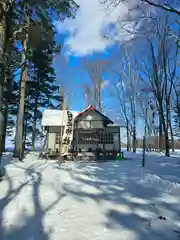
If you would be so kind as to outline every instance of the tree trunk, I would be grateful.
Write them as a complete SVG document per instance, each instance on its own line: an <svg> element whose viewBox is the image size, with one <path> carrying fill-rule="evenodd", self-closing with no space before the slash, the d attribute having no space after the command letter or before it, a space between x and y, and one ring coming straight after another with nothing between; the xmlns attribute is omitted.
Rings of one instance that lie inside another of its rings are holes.
<svg viewBox="0 0 180 240"><path fill-rule="evenodd" d="M24 151L26 147L26 142L27 132L27 128L28 118L26 117L23 125L24 129L23 127L23 154L24 156Z"/></svg>
<svg viewBox="0 0 180 240"><path fill-rule="evenodd" d="M37 115L37 107L36 105L34 112L34 114L32 126L32 151L35 151L35 147L36 135L36 129Z"/></svg>
<svg viewBox="0 0 180 240"><path fill-rule="evenodd" d="M169 125L171 137L171 144L172 152L175 152L174 140L173 131L171 120L169 120Z"/></svg>
<svg viewBox="0 0 180 240"><path fill-rule="evenodd" d="M95 98L96 104L95 102L97 109L101 112L102 112L102 108L101 95L101 90L99 82L98 85L96 82L95 91L94 89L95 93Z"/></svg>
<svg viewBox="0 0 180 240"><path fill-rule="evenodd" d="M8 104L7 100L11 99L12 93L12 80L10 76L9 66L8 65L8 69L9 70L5 71L4 80L4 87L5 87L4 91L5 97L4 95L5 100L4 107L4 121L3 128L2 145L2 150L4 153L5 149L6 136L6 132L8 121L8 115L9 113Z"/></svg>
<svg viewBox="0 0 180 240"><path fill-rule="evenodd" d="M178 110L178 128L179 128L178 132L180 133L180 107ZM179 135L179 137L180 137L180 136Z"/></svg>
<svg viewBox="0 0 180 240"><path fill-rule="evenodd" d="M101 82L102 81L98 80L98 84L96 85L98 85L97 92L97 97L98 105L98 109L102 114L103 109L102 108L101 93Z"/></svg>
<svg viewBox="0 0 180 240"><path fill-rule="evenodd" d="M5 150L6 131L8 120L8 108L7 99L11 99L12 87L11 89L12 79L9 74L11 70L10 71L11 66L7 62L10 57L9 56L12 50L12 40L9 39L12 37L12 32L10 31L12 23L13 5L13 0L11 3L4 5L4 17L2 17L0 25L4 30L0 33L0 38L4 39L4 44L0 43L1 49L0 62L1 73L0 80L2 84L0 88L1 88L2 92L1 102L2 101L0 105L3 104L4 108L3 113L3 124L0 124L1 132L2 134L0 146L0 152L4 152ZM8 96L7 97L6 92L8 92ZM4 29L3 26L3 21L4 23ZM2 59L3 61L2 63L1 61Z"/></svg>
<svg viewBox="0 0 180 240"><path fill-rule="evenodd" d="M136 150L136 120L135 111L134 109L133 123L133 151L135 154Z"/></svg>
<svg viewBox="0 0 180 240"><path fill-rule="evenodd" d="M167 123L166 125L165 119L163 113L163 109L161 105L160 113L162 124L164 133L165 147L165 155L169 157L170 155L169 138L168 133Z"/></svg>
<svg viewBox="0 0 180 240"><path fill-rule="evenodd" d="M167 121L167 131L169 129L170 130L171 140L171 144L170 145L172 146L170 146L172 150L173 153L175 151L174 144L173 127L172 129L171 114L170 107L168 106L171 106L167 104L166 110L167 112L166 111Z"/></svg>
<svg viewBox="0 0 180 240"><path fill-rule="evenodd" d="M2 152L6 151L5 150L5 148L6 144L5 146L6 140L6 132L8 121L8 106L6 106L4 110L4 121L3 128L4 126L2 137Z"/></svg>
<svg viewBox="0 0 180 240"><path fill-rule="evenodd" d="M3 103L4 81L4 58L5 52L6 34L6 24L7 17L4 13L0 20L0 163L1 165L1 161L3 146L3 142L4 118L3 107Z"/></svg>
<svg viewBox="0 0 180 240"><path fill-rule="evenodd" d="M33 119L32 130L32 151L35 151L35 146L36 132L36 119Z"/></svg>
<svg viewBox="0 0 180 240"><path fill-rule="evenodd" d="M16 127L15 146L14 156L18 158L20 160L22 160L24 156L23 138L24 120L25 101L26 91L27 73L27 68L26 64L27 60L26 56L28 47L29 33L29 31L27 30L23 44L22 59L21 76L20 81L21 79L20 88L20 96L18 112L17 119ZM28 24L29 26L29 23ZM28 28L29 30L29 27Z"/></svg>
<svg viewBox="0 0 180 240"><path fill-rule="evenodd" d="M159 112L159 139L158 140L159 144L158 142L159 147L159 151L162 151L163 149L163 142L164 142L163 138L162 123L161 116Z"/></svg>
<svg viewBox="0 0 180 240"><path fill-rule="evenodd" d="M32 151L35 151L36 134L37 116L38 107L39 91L39 75L37 75L37 81L35 89L36 93L34 104L35 104L34 113L32 127ZM63 111L64 109L64 102L63 103ZM64 97L63 96L63 101L64 101Z"/></svg>
<svg viewBox="0 0 180 240"><path fill-rule="evenodd" d="M99 88L98 93L98 98L97 96L98 100L98 109L102 114L103 109L102 108L101 93L100 91L101 91Z"/></svg>
<svg viewBox="0 0 180 240"><path fill-rule="evenodd" d="M134 125L133 130L133 151L135 154L136 150L136 127Z"/></svg>
<svg viewBox="0 0 180 240"><path fill-rule="evenodd" d="M24 117L25 99L25 92L26 82L27 74L25 69L24 69L21 75L21 81L20 94L20 98L18 112L16 128L15 144L15 148L14 157L16 157L20 159L18 160L22 160L24 154L23 143L23 135Z"/></svg>
<svg viewBox="0 0 180 240"><path fill-rule="evenodd" d="M127 151L131 150L130 149L130 143L129 130L129 122L127 120L127 126L126 130L127 136Z"/></svg>

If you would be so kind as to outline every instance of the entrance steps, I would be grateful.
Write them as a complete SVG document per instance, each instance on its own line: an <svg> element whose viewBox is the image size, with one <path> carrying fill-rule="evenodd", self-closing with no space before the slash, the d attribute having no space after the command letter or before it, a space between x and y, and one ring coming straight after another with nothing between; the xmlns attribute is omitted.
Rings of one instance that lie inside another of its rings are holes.
<svg viewBox="0 0 180 240"><path fill-rule="evenodd" d="M82 160L89 161L87 160L93 161L91 160L96 160L97 156L96 157L96 153L90 152L79 152L77 155L76 159L78 160Z"/></svg>

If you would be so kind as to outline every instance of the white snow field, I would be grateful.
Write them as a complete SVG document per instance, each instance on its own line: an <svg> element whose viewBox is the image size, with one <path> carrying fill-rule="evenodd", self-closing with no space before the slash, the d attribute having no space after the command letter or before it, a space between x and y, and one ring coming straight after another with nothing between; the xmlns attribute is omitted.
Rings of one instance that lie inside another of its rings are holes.
<svg viewBox="0 0 180 240"><path fill-rule="evenodd" d="M146 166L143 170L141 166L140 154L128 154L131 160L116 162L92 163L69 162L58 164L56 161L38 160L37 154L28 154L24 163L11 160L9 155L4 155L4 164L6 164L6 175L3 181L0 182L0 239L5 240L119 240L173 240L180 239L180 159L177 154L175 158L167 158L151 152L146 159ZM165 220L159 218L165 217Z"/></svg>

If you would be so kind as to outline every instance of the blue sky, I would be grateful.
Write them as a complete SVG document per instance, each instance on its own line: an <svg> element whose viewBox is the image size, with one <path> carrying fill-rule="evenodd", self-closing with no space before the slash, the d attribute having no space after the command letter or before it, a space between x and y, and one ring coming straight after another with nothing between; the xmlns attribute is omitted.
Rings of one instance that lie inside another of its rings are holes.
<svg viewBox="0 0 180 240"><path fill-rule="evenodd" d="M83 83L87 83L92 84L89 76L86 70L82 66L81 62L85 59L108 59L117 54L118 47L130 41L131 46L131 39L135 36L127 31L131 31L137 27L137 22L132 20L136 18L142 14L138 11L132 13L128 10L136 7L139 2L138 0L130 0L126 1L126 4L122 3L115 9L111 9L101 5L99 0L83 1L85 0L76 0L80 7L75 20L67 19L63 22L56 22L57 33L57 42L63 44L63 47L61 55L56 57L53 64L57 75L57 81L65 90L68 100L70 108L74 110L82 110L86 105L85 95L83 87L82 88ZM104 109L105 113L109 114L113 120L119 112L118 101L113 97L109 90L112 84L109 84L107 88L104 89L102 93ZM142 135L142 120L138 118L138 126L137 126L139 135ZM154 12L154 8L146 5L146 13ZM138 27L142 26L144 23L139 20ZM107 80L108 76L104 75L102 79ZM126 19L131 19L131 21L125 22Z"/></svg>
<svg viewBox="0 0 180 240"><path fill-rule="evenodd" d="M61 85L65 90L65 92L69 106L72 110L82 110L87 104L85 97L85 93L82 85L85 83L92 86L92 82L86 70L82 65L82 61L85 59L97 60L98 59L111 59L118 54L118 50L122 44L128 43L131 49L135 54L141 50L141 43L137 43L137 41L131 41L134 36L133 31L139 28L143 28L147 30L149 26L149 22L139 18L142 13L140 10L132 11L128 11L131 9L135 9L138 5L140 1L138 0L126 0L124 4L123 1L114 9L100 4L100 0L75 0L80 7L78 11L75 19L67 19L63 22L59 21L54 22L57 30L56 41L62 45L63 47L60 55L55 57L53 63L53 67L55 68L57 76L57 83ZM110 90L112 84L109 83L102 93L104 112L113 120L119 113L118 101L112 96L112 92ZM156 14L157 9L149 5L141 6L147 15L150 13ZM143 124L142 119L138 118L137 127L138 131L138 135L143 136ZM103 74L103 80L109 81L108 74ZM145 55L146 47L143 47L143 52L140 53ZM136 19L139 19L137 24Z"/></svg>
<svg viewBox="0 0 180 240"><path fill-rule="evenodd" d="M70 97L69 101L71 109L75 110L79 110L85 107L87 103L86 104L85 93L83 88L83 84L86 83L92 86L92 82L87 71L86 71L85 67L83 67L82 63L84 59L89 60L89 59L94 60L101 59L105 60L108 59L109 55L113 54L117 49L118 46L114 44L115 45L108 46L104 51L94 52L90 53L86 55L79 55L73 54L67 55L65 46L62 50L62 53L54 59L54 61L53 65L56 71L57 77L57 82L65 89L66 93ZM68 39L68 34L64 35L58 34L57 37L57 41L58 43L62 43ZM110 99L109 96L107 89L104 89L102 93L103 95L103 101L108 101L108 103ZM106 74L103 75L104 80L108 80Z"/></svg>

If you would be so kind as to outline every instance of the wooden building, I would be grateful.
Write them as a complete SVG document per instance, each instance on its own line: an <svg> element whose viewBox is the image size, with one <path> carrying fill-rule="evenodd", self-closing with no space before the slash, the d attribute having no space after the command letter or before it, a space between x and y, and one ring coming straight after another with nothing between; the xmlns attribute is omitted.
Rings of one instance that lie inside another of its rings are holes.
<svg viewBox="0 0 180 240"><path fill-rule="evenodd" d="M73 152L79 153L86 152L96 152L97 150L103 152L121 151L120 126L113 123L113 121L90 105L87 108L80 112L64 110L45 110L42 117L42 121L41 126L46 130L47 134L47 148L52 151L60 153L61 155L65 155L65 152ZM66 146L64 151L64 144L66 141ZM69 137L66 135L69 134Z"/></svg>

